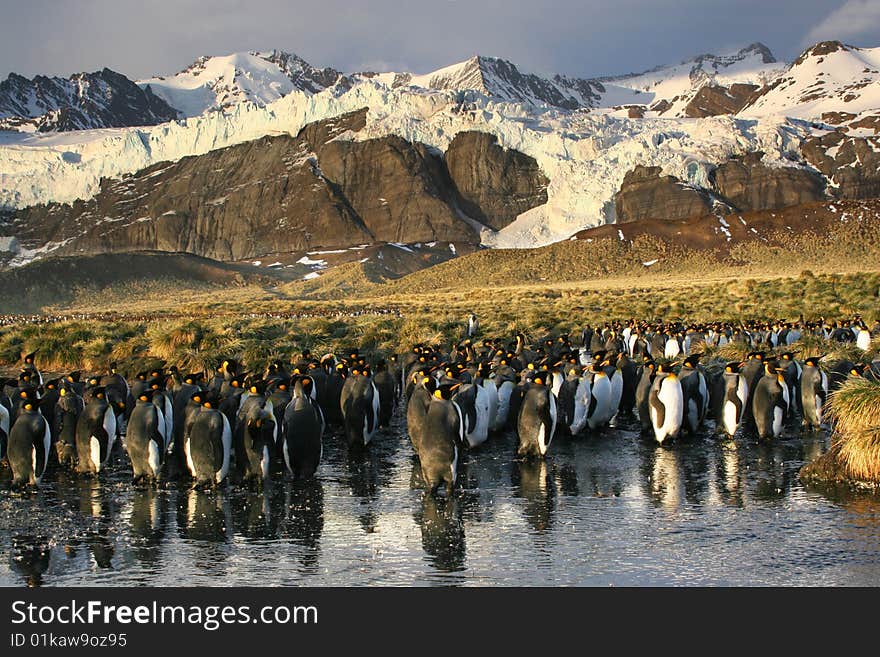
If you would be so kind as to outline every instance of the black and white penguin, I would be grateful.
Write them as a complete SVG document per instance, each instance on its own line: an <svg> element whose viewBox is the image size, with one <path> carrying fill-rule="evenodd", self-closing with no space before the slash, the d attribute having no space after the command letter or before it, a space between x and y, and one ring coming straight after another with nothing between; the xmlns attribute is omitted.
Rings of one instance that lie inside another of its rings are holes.
<svg viewBox="0 0 880 657"><path fill-rule="evenodd" d="M0 401L0 463L6 458L8 447L9 434L11 427L10 413L11 401L7 407L8 398L5 393L0 393L2 396L2 401Z"/></svg>
<svg viewBox="0 0 880 657"><path fill-rule="evenodd" d="M801 391L802 422L805 427L816 430L820 428L824 418L824 407L827 400L829 388L829 382L827 374L819 368L819 357L809 357L805 361L802 371L801 380Z"/></svg>
<svg viewBox="0 0 880 657"><path fill-rule="evenodd" d="M407 425L407 431L416 455L419 454L422 437L425 431L425 420L430 403L436 389L436 379L418 372L412 375L413 379L418 379L413 382L413 387L407 403L406 415Z"/></svg>
<svg viewBox="0 0 880 657"><path fill-rule="evenodd" d="M476 447L484 443L488 438L490 419L490 411L489 390L481 385L472 383L458 385L452 398L463 413L464 425L465 444L472 448Z"/></svg>
<svg viewBox="0 0 880 657"><path fill-rule="evenodd" d="M587 413L587 424L590 430L595 431L600 429L610 421L616 410L612 405L613 387L610 379L601 364L594 362L588 374L589 378L591 397Z"/></svg>
<svg viewBox="0 0 880 657"><path fill-rule="evenodd" d="M472 338L478 334L479 330L479 322L477 317L474 313L470 313L468 319L466 334L468 337Z"/></svg>
<svg viewBox="0 0 880 657"><path fill-rule="evenodd" d="M745 378L748 388L748 392L749 396L744 414L744 420L749 423L754 421L753 416L753 398L756 387L763 374L764 370L765 352L761 351L749 352L747 358L740 369L740 374Z"/></svg>
<svg viewBox="0 0 880 657"><path fill-rule="evenodd" d="M617 412L623 416L631 416L636 403L636 390L639 380L637 366L630 357L622 353L617 357L617 367L620 372L622 379L622 392Z"/></svg>
<svg viewBox="0 0 880 657"><path fill-rule="evenodd" d="M396 381L394 376L389 370L386 361L382 360L377 364L373 381L379 393L380 404L379 409L379 427L389 426L393 412L396 399Z"/></svg>
<svg viewBox="0 0 880 657"><path fill-rule="evenodd" d="M344 422L344 427L349 446L368 446L378 428L380 404L379 393L373 381L368 368L351 370L351 375L345 380L340 397L340 406Z"/></svg>
<svg viewBox="0 0 880 657"><path fill-rule="evenodd" d="M748 384L745 378L739 371L741 363L731 362L726 364L722 377L724 389L719 416L716 420L723 429L729 438L733 438L742 421L749 396L748 389Z"/></svg>
<svg viewBox="0 0 880 657"><path fill-rule="evenodd" d="M517 455L523 457L535 457L544 458L548 450L556 431L558 415L557 401L555 396L545 380L547 372L538 372L531 380L525 392L519 412L517 424L517 431L519 438Z"/></svg>
<svg viewBox="0 0 880 657"><path fill-rule="evenodd" d="M85 406L78 420L76 430L77 462L77 468L79 472L97 474L104 468L109 460L116 439L117 431L115 409L107 399L105 389L101 386L95 386L90 391L91 399Z"/></svg>
<svg viewBox="0 0 880 657"><path fill-rule="evenodd" d="M232 433L228 419L217 409L218 399L215 394L203 399L201 409L194 417L189 433L184 439L184 451L189 472L196 481L196 486L211 487L221 484L227 476L229 471L232 448Z"/></svg>
<svg viewBox="0 0 880 657"><path fill-rule="evenodd" d="M558 400L559 423L573 436L580 434L585 429L587 422L587 415L591 396L589 378L582 376L581 367L571 364L567 367L566 378L560 389Z"/></svg>
<svg viewBox="0 0 880 657"><path fill-rule="evenodd" d="M34 390L21 391L22 399L21 411L9 433L7 456L13 475L12 486L38 486L46 469L51 445L51 431L48 423L39 411L38 399Z"/></svg>
<svg viewBox="0 0 880 657"><path fill-rule="evenodd" d="M450 399L453 392L450 385L435 389L426 410L418 452L422 474L428 493L433 494L441 485L445 486L447 496L451 496L458 477L459 445L465 441L463 415L458 405Z"/></svg>
<svg viewBox="0 0 880 657"><path fill-rule="evenodd" d="M251 405L242 423L241 434L236 436L235 445L235 459L244 481L263 481L268 480L272 455L276 450L279 440L279 431L270 401L265 403Z"/></svg>
<svg viewBox="0 0 880 657"><path fill-rule="evenodd" d="M35 357L37 352L36 351L24 356L22 369L31 375L31 381L37 386L43 385L43 379L42 375L35 365Z"/></svg>
<svg viewBox="0 0 880 657"><path fill-rule="evenodd" d="M161 475L170 436L161 410L154 401L154 397L161 397L163 392L144 389L140 393L129 419L126 436L126 446L132 465L134 482L145 481L158 481Z"/></svg>
<svg viewBox="0 0 880 657"><path fill-rule="evenodd" d="M507 364L506 359L502 360L495 370L494 376L491 380L496 389L497 399L497 409L495 417L490 426L491 431L500 431L509 424L510 420L511 398L517 383L517 375L515 370Z"/></svg>
<svg viewBox="0 0 880 657"><path fill-rule="evenodd" d="M283 431L283 455L286 468L295 479L308 479L314 475L320 463L323 452L322 438L324 429L324 423L319 404L309 396L303 382L308 382L310 377L303 377L295 380L291 401L285 409Z"/></svg>
<svg viewBox="0 0 880 657"><path fill-rule="evenodd" d="M760 439L778 438L782 432L790 401L788 387L783 376L784 370L777 361L765 361L764 366L764 375L758 380L752 397L753 415L758 433Z"/></svg>
<svg viewBox="0 0 880 657"><path fill-rule="evenodd" d="M75 390L70 382L63 379L60 384L58 401L56 405L55 420L53 431L57 456L60 464L73 469L76 465L77 452L76 441L76 429L79 418L84 408L84 403L82 398Z"/></svg>
<svg viewBox="0 0 880 657"><path fill-rule="evenodd" d="M649 396L649 412L656 441L660 444L673 440L679 435L682 427L684 412L684 397L681 384L677 376L668 364L661 364L656 368L656 373Z"/></svg>
<svg viewBox="0 0 880 657"><path fill-rule="evenodd" d="M787 352L778 355L780 367L783 369L783 376L789 391L789 404L788 417L793 417L796 412L801 412L800 406L801 394L800 390L802 371L802 367L791 352Z"/></svg>
<svg viewBox="0 0 880 657"><path fill-rule="evenodd" d="M642 366L636 390L636 407L638 414L642 432L646 433L652 431L652 423L650 415L650 409L649 398L651 389L655 374L656 364L653 360L647 359Z"/></svg>
<svg viewBox="0 0 880 657"><path fill-rule="evenodd" d="M683 362L678 376L682 387L684 406L683 429L690 435L696 434L701 428L708 410L709 398L706 377L699 367L700 354L694 354L686 358Z"/></svg>

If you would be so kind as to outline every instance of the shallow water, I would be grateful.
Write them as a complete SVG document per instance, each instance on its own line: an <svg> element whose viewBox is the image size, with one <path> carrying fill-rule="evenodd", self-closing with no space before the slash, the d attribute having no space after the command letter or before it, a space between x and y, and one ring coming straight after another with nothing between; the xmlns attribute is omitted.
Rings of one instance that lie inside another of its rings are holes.
<svg viewBox="0 0 880 657"><path fill-rule="evenodd" d="M662 449L640 438L632 424L609 430L599 437L555 439L545 464L514 461L515 435L498 436L464 458L461 487L449 501L423 495L420 473L398 410L391 428L380 433L366 456L349 458L340 435L325 436L325 457L316 480L306 486L276 479L261 490L234 485L216 492L197 492L173 483L166 489L132 488L130 470L122 458L97 481L50 470L38 492L20 494L9 491L9 470L0 473L0 585L514 585L880 585L880 495L806 490L796 477L800 466L826 451L827 435L796 436L766 446L744 437L725 443L708 436Z"/></svg>

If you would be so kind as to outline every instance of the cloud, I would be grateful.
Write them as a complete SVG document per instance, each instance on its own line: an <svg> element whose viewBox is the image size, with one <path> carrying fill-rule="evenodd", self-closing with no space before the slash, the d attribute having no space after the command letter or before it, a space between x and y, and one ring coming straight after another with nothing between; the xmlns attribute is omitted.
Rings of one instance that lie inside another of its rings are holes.
<svg viewBox="0 0 880 657"><path fill-rule="evenodd" d="M804 39L804 45L809 45L824 40L834 40L857 41L861 38L869 41L857 45L876 46L877 35L880 31L880 0L849 0L832 12L809 32Z"/></svg>

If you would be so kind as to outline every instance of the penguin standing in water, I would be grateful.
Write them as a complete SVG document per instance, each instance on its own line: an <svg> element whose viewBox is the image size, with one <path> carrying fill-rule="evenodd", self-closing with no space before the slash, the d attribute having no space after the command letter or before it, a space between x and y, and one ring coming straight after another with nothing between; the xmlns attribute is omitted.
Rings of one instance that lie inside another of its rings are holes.
<svg viewBox="0 0 880 657"><path fill-rule="evenodd" d="M213 487L223 482L229 471L232 443L232 434L229 422L225 415L218 410L218 399L215 394L203 398L201 410L195 416L188 434L184 439L184 450L187 466L191 475L196 481L196 486Z"/></svg>
<svg viewBox="0 0 880 657"><path fill-rule="evenodd" d="M11 403L5 393L2 393L2 400L0 400L0 463L6 458L8 448L9 432L11 427L10 414Z"/></svg>
<svg viewBox="0 0 880 657"><path fill-rule="evenodd" d="M599 430L609 422L615 411L612 407L613 390L611 381L606 372L598 362L594 362L591 367L589 378L591 396L587 414L587 424L592 431Z"/></svg>
<svg viewBox="0 0 880 657"><path fill-rule="evenodd" d="M407 422L407 430L415 453L419 456L422 437L425 432L425 418L436 388L434 377L424 376L417 372L412 375L413 379L419 379L415 383L407 404L406 418Z"/></svg>
<svg viewBox="0 0 880 657"><path fill-rule="evenodd" d="M45 471L51 446L51 433L49 425L38 409L38 400L34 389L20 392L22 399L21 412L9 433L8 458L13 474L12 486L22 486L26 485L37 486L40 482Z"/></svg>
<svg viewBox="0 0 880 657"><path fill-rule="evenodd" d="M740 363L732 362L726 365L722 377L724 389L719 416L716 420L722 427L729 438L733 438L743 418L746 405L749 397L748 384L745 378L739 371Z"/></svg>
<svg viewBox="0 0 880 657"><path fill-rule="evenodd" d="M684 409L684 397L680 381L669 365L662 364L657 367L656 374L649 395L649 412L656 441L661 445L676 438L680 433L683 421Z"/></svg>
<svg viewBox="0 0 880 657"><path fill-rule="evenodd" d="M589 379L582 375L578 366L570 365L565 380L560 389L558 400L558 408L561 426L565 427L572 436L580 434L587 425L587 417L591 396Z"/></svg>
<svg viewBox="0 0 880 657"><path fill-rule="evenodd" d="M802 371L801 382L801 391L802 421L804 427L817 431L821 426L824 416L824 406L827 400L829 383L827 374L819 368L819 357L809 357L805 361Z"/></svg>
<svg viewBox="0 0 880 657"><path fill-rule="evenodd" d="M295 479L308 479L314 475L321 461L323 450L322 440L324 424L319 405L309 395L304 386L309 380L309 376L295 380L291 401L285 409L283 431L283 454L286 468Z"/></svg>
<svg viewBox="0 0 880 657"><path fill-rule="evenodd" d="M684 397L684 410L683 427L689 435L695 435L700 429L706 416L709 401L708 388L705 376L698 366L700 354L694 354L686 358L683 362L679 374L679 380L681 384Z"/></svg>
<svg viewBox="0 0 880 657"><path fill-rule="evenodd" d="M790 402L788 412L788 418L793 417L799 406L801 397L800 389L802 372L802 368L791 352L780 354L779 364L783 370L783 377L788 388Z"/></svg>
<svg viewBox="0 0 880 657"><path fill-rule="evenodd" d="M271 460L271 455L275 452L278 441L279 431L271 403L267 402L263 404L257 404L250 406L241 429L241 435L236 437L236 461L245 481L254 481L261 482L268 479ZM222 418L228 422L224 414Z"/></svg>
<svg viewBox="0 0 880 657"><path fill-rule="evenodd" d="M517 383L517 375L515 370L507 364L506 358L502 360L496 369L494 378L490 381L495 385L498 399L496 415L490 426L491 431L499 431L509 424L510 420L511 398Z"/></svg>
<svg viewBox="0 0 880 657"><path fill-rule="evenodd" d="M488 436L490 419L489 415L490 411L489 390L481 385L473 383L466 383L456 387L453 399L461 410L464 418L466 444L472 448L479 446L487 440Z"/></svg>
<svg viewBox="0 0 880 657"><path fill-rule="evenodd" d="M56 406L55 421L53 432L55 439L55 447L59 462L63 466L74 468L76 464L77 451L76 440L76 429L78 420L84 409L84 403L82 398L75 390L70 382L63 380L60 384L58 402Z"/></svg>
<svg viewBox="0 0 880 657"><path fill-rule="evenodd" d="M753 396L758 382L761 378L764 370L764 361L765 353L761 351L749 353L747 359L740 369L740 373L745 378L748 388L749 397L746 406L744 416L745 422L754 421L753 412Z"/></svg>
<svg viewBox="0 0 880 657"><path fill-rule="evenodd" d="M764 365L764 375L758 380L752 398L753 414L758 434L760 439L778 438L782 433L790 402L789 395L789 389L783 376L784 368L779 367L778 361L766 361Z"/></svg>
<svg viewBox="0 0 880 657"><path fill-rule="evenodd" d="M434 392L434 396L430 399L424 419L424 426L419 447L419 457L421 469L428 493L433 494L441 485L445 485L447 497L451 496L458 477L458 467L459 445L466 440L464 432L464 419L460 408L455 402L450 400L453 391L451 386L440 386Z"/></svg>
<svg viewBox="0 0 880 657"><path fill-rule="evenodd" d="M352 369L350 377L345 381L340 398L340 406L344 422L345 433L350 447L357 445L363 447L369 444L378 428L380 404L379 393L372 379L368 368Z"/></svg>
<svg viewBox="0 0 880 657"><path fill-rule="evenodd" d="M652 429L649 399L651 389L655 374L656 364L652 359L646 358L640 373L636 390L636 407L641 427L642 433L649 433Z"/></svg>
<svg viewBox="0 0 880 657"><path fill-rule="evenodd" d="M557 423L557 401L555 396L547 385L545 378L550 372L538 372L526 389L519 412L517 424L517 429L519 440L517 455L521 457L535 457L544 458L555 434Z"/></svg>
<svg viewBox="0 0 880 657"><path fill-rule="evenodd" d="M91 398L85 407L77 422L76 439L78 468L78 472L96 474L107 465L116 437L117 428L115 410L106 397L105 389L101 386L96 386L90 390Z"/></svg>
<svg viewBox="0 0 880 657"><path fill-rule="evenodd" d="M396 399L396 381L394 376L388 369L387 363L382 359L377 365L373 381L379 393L380 404L379 413L379 427L385 427L389 426L393 412Z"/></svg>
<svg viewBox="0 0 880 657"><path fill-rule="evenodd" d="M126 446L132 465L134 482L159 480L164 462L169 440L165 419L161 410L154 402L154 397L161 395L161 391L141 390L129 419L126 437Z"/></svg>

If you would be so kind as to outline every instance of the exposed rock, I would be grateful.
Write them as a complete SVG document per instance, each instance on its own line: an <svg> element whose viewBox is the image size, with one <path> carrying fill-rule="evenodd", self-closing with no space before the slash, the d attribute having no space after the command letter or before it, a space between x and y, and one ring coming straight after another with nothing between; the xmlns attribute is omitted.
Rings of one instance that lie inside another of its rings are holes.
<svg viewBox="0 0 880 657"><path fill-rule="evenodd" d="M829 191L838 198L849 199L866 199L880 196L880 137L850 137L841 132L833 131L821 136L810 137L802 143L801 148L804 158L830 180Z"/></svg>
<svg viewBox="0 0 880 657"><path fill-rule="evenodd" d="M373 240L390 242L447 241L478 241L478 237L468 225L460 219L452 206L453 194L441 156L433 153L423 144L412 143L394 135L366 141L331 141L320 150L320 165L322 173L349 203L373 236Z"/></svg>
<svg viewBox="0 0 880 657"><path fill-rule="evenodd" d="M442 154L395 136L358 141L345 137L364 128L367 109L305 126L296 137L272 136L168 163L160 163L118 180L103 180L99 194L89 201L33 206L0 218L1 261L15 266L38 255L84 255L138 251L184 252L224 261L241 261L273 254L389 242L479 244L479 235L459 212L462 205L471 216L501 229L520 213L547 201L547 180L531 157L498 146L493 136L468 132L455 139L448 155L457 180L452 180Z"/></svg>
<svg viewBox="0 0 880 657"><path fill-rule="evenodd" d="M617 223L624 223L649 219L672 220L707 214L712 208L713 204L711 198L706 192L687 185L673 176L663 176L661 167L649 167L638 165L627 173L615 200Z"/></svg>
<svg viewBox="0 0 880 657"><path fill-rule="evenodd" d="M857 117L855 114L847 112L837 111L839 112L826 112L821 115L821 120L826 123L833 125L839 125L850 121Z"/></svg>
<svg viewBox="0 0 880 657"><path fill-rule="evenodd" d="M746 106L751 98L759 89L759 85L745 84L733 84L728 87L712 84L708 84L703 86L685 107L685 116L693 118L698 118L736 113Z"/></svg>
<svg viewBox="0 0 880 657"><path fill-rule="evenodd" d="M496 230L500 230L514 221L518 215L532 208L547 202L547 188L549 181L541 171L535 159L512 149L505 149L498 145L496 136L481 132L471 131L458 133L452 141L446 153L446 164L451 178L459 195L458 201L463 211L471 217Z"/></svg>
<svg viewBox="0 0 880 657"><path fill-rule="evenodd" d="M75 74L68 79L56 77L36 76L32 81L13 73L0 84L0 128L18 129L27 125L39 131L62 131L82 129L153 125L177 118L177 111L154 94L149 87L142 89L123 75L106 68L99 72Z"/></svg>
<svg viewBox="0 0 880 657"><path fill-rule="evenodd" d="M740 158L733 158L719 166L714 172L714 181L717 192L739 211L774 209L825 199L824 182L820 176L808 170L794 167L768 167L761 162L764 153L752 152Z"/></svg>

